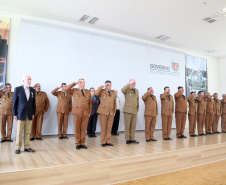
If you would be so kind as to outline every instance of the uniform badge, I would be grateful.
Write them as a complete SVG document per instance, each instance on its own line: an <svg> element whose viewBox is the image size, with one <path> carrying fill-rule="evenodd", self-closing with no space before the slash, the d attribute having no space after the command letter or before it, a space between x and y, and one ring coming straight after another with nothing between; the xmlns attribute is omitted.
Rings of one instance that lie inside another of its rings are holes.
<svg viewBox="0 0 226 185"><path fill-rule="evenodd" d="M33 99L33 92L31 92L31 95Z"/></svg>
<svg viewBox="0 0 226 185"><path fill-rule="evenodd" d="M44 99L43 97L43 101L44 103Z"/></svg>

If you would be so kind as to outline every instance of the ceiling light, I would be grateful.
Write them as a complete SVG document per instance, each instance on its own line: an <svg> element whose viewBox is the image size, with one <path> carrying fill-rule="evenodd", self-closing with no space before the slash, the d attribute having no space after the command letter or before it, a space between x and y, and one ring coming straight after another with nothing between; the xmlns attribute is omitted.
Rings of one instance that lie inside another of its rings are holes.
<svg viewBox="0 0 226 185"><path fill-rule="evenodd" d="M172 37L164 35L161 35L154 38L157 39L164 41L170 39Z"/></svg>
<svg viewBox="0 0 226 185"><path fill-rule="evenodd" d="M208 50L204 50L204 52L208 53L212 53L217 51L218 50L209 49Z"/></svg>
<svg viewBox="0 0 226 185"><path fill-rule="evenodd" d="M91 16L87 15L83 15L80 19L79 21L84 22Z"/></svg>
<svg viewBox="0 0 226 185"><path fill-rule="evenodd" d="M93 24L98 20L100 19L96 17L94 17L87 23Z"/></svg>

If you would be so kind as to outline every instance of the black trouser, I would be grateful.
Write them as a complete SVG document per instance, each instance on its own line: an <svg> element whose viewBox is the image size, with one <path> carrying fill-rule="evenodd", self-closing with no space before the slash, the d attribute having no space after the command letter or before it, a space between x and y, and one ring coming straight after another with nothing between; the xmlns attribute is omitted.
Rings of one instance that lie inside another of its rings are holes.
<svg viewBox="0 0 226 185"><path fill-rule="evenodd" d="M117 108L116 113L114 117L113 126L112 124L112 129L111 133L113 134L117 134L118 129L119 125L120 115L120 110L118 109Z"/></svg>
<svg viewBox="0 0 226 185"><path fill-rule="evenodd" d="M97 119L98 115L94 114L96 115L90 115L88 124L87 128L87 132L88 136L92 136L95 135L96 127Z"/></svg>

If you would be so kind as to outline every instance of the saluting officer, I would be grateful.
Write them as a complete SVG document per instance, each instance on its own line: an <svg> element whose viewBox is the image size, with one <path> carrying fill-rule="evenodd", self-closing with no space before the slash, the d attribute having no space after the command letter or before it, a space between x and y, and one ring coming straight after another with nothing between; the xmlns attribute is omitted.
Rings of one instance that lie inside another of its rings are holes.
<svg viewBox="0 0 226 185"><path fill-rule="evenodd" d="M207 96L205 97L207 102L206 111L206 117L205 126L206 134L213 134L212 131L212 125L214 117L215 107L213 99L212 100L211 96L209 92L205 95Z"/></svg>
<svg viewBox="0 0 226 185"><path fill-rule="evenodd" d="M214 118L213 123L212 129L213 133L217 133L220 134L220 132L218 130L218 125L220 117L222 113L221 99L220 101L218 98L218 94L216 93L214 93L213 97L214 97L213 99L215 106Z"/></svg>
<svg viewBox="0 0 226 185"><path fill-rule="evenodd" d="M222 133L226 133L226 94L223 94L222 97L223 99L221 101L222 105L222 109L221 122L221 131Z"/></svg>
<svg viewBox="0 0 226 185"><path fill-rule="evenodd" d="M160 95L161 103L161 108L162 126L162 131L163 139L166 140L172 140L172 138L170 138L172 122L173 118L174 108L174 102L173 97L170 93L170 89L167 85L165 88L164 86L164 93Z"/></svg>
<svg viewBox="0 0 226 185"><path fill-rule="evenodd" d="M154 141L158 141L155 139L153 134L155 129L156 123L156 118L158 114L158 107L156 97L154 95L154 89L151 87L150 86L147 90L147 91L142 97L143 100L145 104L145 134L146 142Z"/></svg>
<svg viewBox="0 0 226 185"><path fill-rule="evenodd" d="M42 128L43 118L44 115L47 111L49 107L49 100L46 93L41 91L41 85L38 83L37 82L33 88L35 89L36 93L36 113L33 120L32 121L31 133L30 137L30 141L35 140L33 139L39 140L43 140L42 137L41 132Z"/></svg>
<svg viewBox="0 0 226 185"><path fill-rule="evenodd" d="M112 90L111 89L111 82L110 80L106 80L104 85L100 86L95 92L94 95L100 97L100 100L101 102L98 108L97 113L99 113L99 117L101 130L101 141L102 147L109 146L113 146L113 144L111 142L111 131L113 123L115 112L116 114L116 95L114 91ZM102 88L106 87L105 88L105 89Z"/></svg>
<svg viewBox="0 0 226 185"><path fill-rule="evenodd" d="M205 133L204 135L203 128L205 123L206 115L206 101L204 97L204 92L202 91L200 91L198 92L199 96L200 97L196 98L197 103L198 101L197 119L198 131L198 135L201 136L206 135Z"/></svg>
<svg viewBox="0 0 226 185"><path fill-rule="evenodd" d="M76 143L76 149L79 150L80 148L87 149L87 146L85 145L86 137L86 132L90 114L91 114L92 108L92 103L90 91L86 89L84 89L85 85L85 80L81 78L78 82L74 82L66 87L66 91L73 96L73 106L72 110L74 126L74 131ZM73 88L73 87L78 84L79 87L77 88Z"/></svg>
<svg viewBox="0 0 226 185"><path fill-rule="evenodd" d="M55 88L51 93L55 96L58 97L57 111L58 127L58 133L59 139L68 139L68 137L66 135L68 127L68 118L70 113L72 109L72 99L70 94L65 91L66 87L67 87L66 83L62 83L60 87ZM62 88L62 90L60 91L58 90ZM62 130L63 128L63 132Z"/></svg>

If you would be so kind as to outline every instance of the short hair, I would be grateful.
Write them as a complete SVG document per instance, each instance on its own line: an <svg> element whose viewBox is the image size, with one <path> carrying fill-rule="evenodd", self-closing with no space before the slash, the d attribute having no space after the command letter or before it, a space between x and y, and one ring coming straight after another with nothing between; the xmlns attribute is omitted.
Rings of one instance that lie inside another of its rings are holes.
<svg viewBox="0 0 226 185"><path fill-rule="evenodd" d="M167 87L164 87L164 90L166 90L166 88L169 88L169 86L165 86Z"/></svg>
<svg viewBox="0 0 226 185"><path fill-rule="evenodd" d="M200 94L204 91L199 91L198 94Z"/></svg>
<svg viewBox="0 0 226 185"><path fill-rule="evenodd" d="M84 78L80 78L78 81L82 80L85 81L85 79Z"/></svg>
<svg viewBox="0 0 226 185"><path fill-rule="evenodd" d="M25 75L22 77L22 82L23 82L26 76L29 76L31 79L30 75Z"/></svg>
<svg viewBox="0 0 226 185"><path fill-rule="evenodd" d="M66 85L68 85L66 83L62 83L61 86Z"/></svg>
<svg viewBox="0 0 226 185"><path fill-rule="evenodd" d="M149 89L153 88L152 89L154 88L150 87L146 90L149 91Z"/></svg>
<svg viewBox="0 0 226 185"><path fill-rule="evenodd" d="M107 83L111 83L111 81L110 80L106 80L105 83L106 84Z"/></svg>
<svg viewBox="0 0 226 185"><path fill-rule="evenodd" d="M193 94L197 92L193 91L189 94Z"/></svg>
<svg viewBox="0 0 226 185"><path fill-rule="evenodd" d="M88 90L94 89L95 91L95 89L96 88L92 87Z"/></svg>
<svg viewBox="0 0 226 185"><path fill-rule="evenodd" d="M218 94L219 93L214 93L214 95Z"/></svg>
<svg viewBox="0 0 226 185"><path fill-rule="evenodd" d="M225 96L226 96L226 94L224 94L223 93L222 98Z"/></svg>
<svg viewBox="0 0 226 185"><path fill-rule="evenodd" d="M10 85L11 87L11 84L10 83L6 83L5 86Z"/></svg>
<svg viewBox="0 0 226 185"><path fill-rule="evenodd" d="M178 90L182 89L183 87L182 86L178 86Z"/></svg>
<svg viewBox="0 0 226 185"><path fill-rule="evenodd" d="M41 85L38 83L34 84L37 85Z"/></svg>

